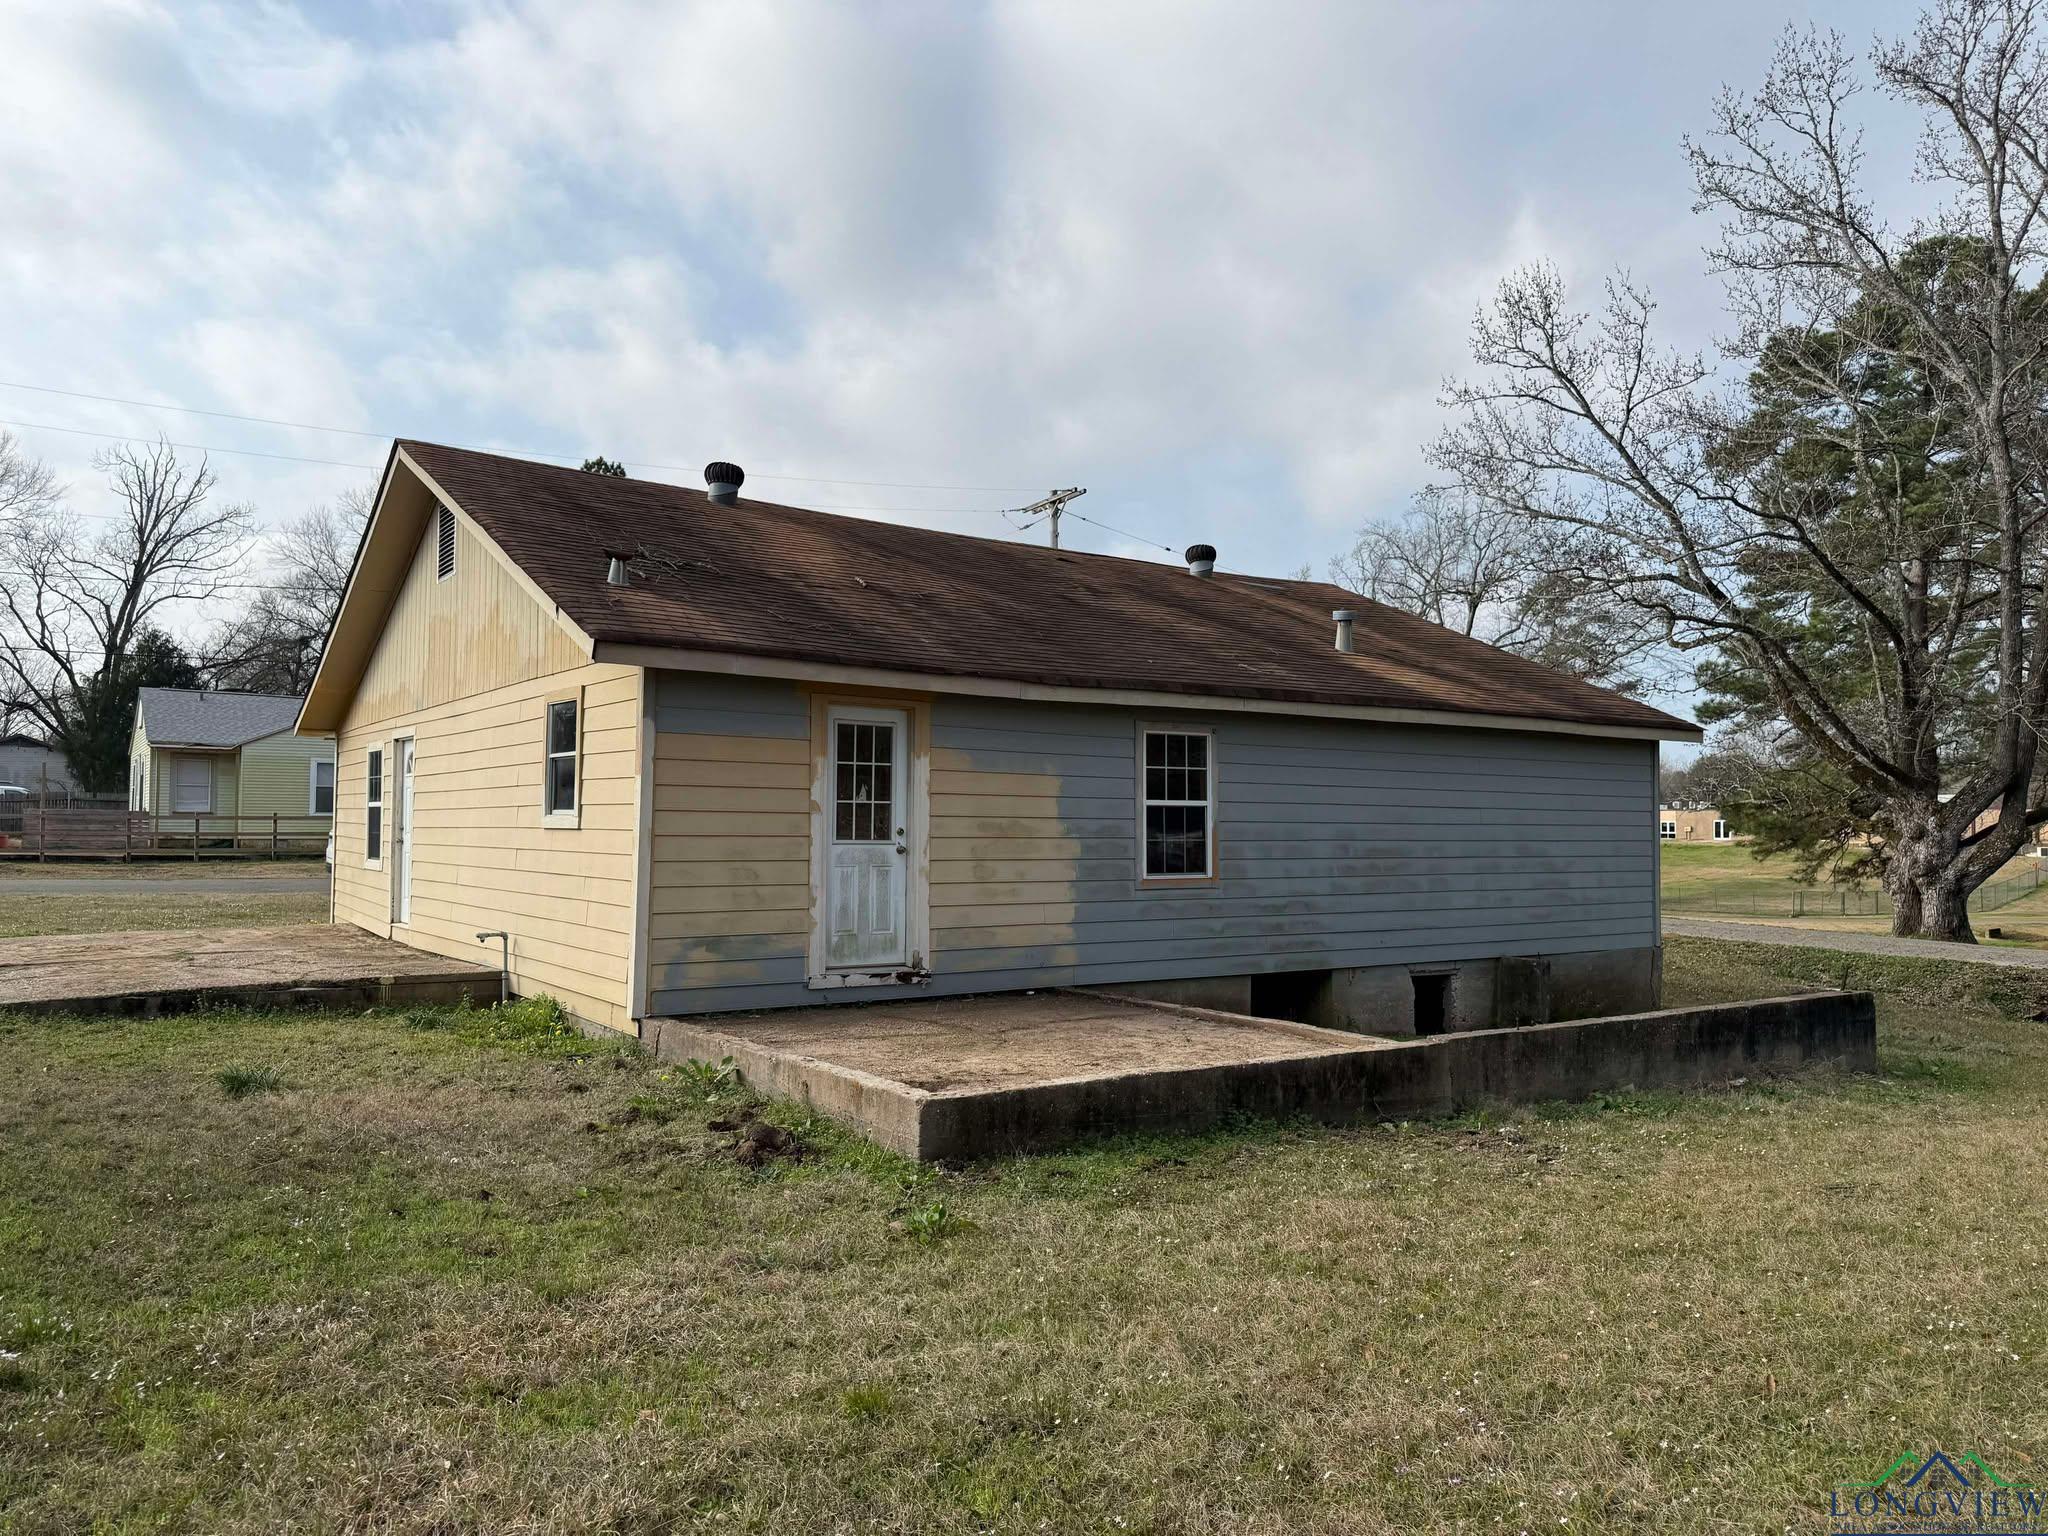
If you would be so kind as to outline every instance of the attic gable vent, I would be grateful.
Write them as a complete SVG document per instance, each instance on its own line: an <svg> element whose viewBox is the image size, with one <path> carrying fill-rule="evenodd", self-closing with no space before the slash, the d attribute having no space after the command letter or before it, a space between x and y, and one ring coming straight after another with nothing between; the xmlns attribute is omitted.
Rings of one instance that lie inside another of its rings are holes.
<svg viewBox="0 0 2048 1536"><path fill-rule="evenodd" d="M451 509L442 505L438 510L437 551L437 580L445 580L453 575L455 567L456 537L455 515Z"/></svg>

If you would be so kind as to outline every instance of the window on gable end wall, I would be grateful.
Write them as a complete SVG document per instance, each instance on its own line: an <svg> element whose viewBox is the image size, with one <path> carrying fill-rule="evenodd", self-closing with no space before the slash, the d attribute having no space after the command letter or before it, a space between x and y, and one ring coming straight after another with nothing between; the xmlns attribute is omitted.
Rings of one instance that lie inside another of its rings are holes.
<svg viewBox="0 0 2048 1536"><path fill-rule="evenodd" d="M332 760L314 760L309 765L308 815L331 816L334 810L335 764Z"/></svg>
<svg viewBox="0 0 2048 1536"><path fill-rule="evenodd" d="M543 820L550 825L577 825L580 800L580 697L572 696L547 701L544 713Z"/></svg>
<svg viewBox="0 0 2048 1536"><path fill-rule="evenodd" d="M1213 751L1213 733L1207 730L1141 727L1139 743L1140 879L1146 882L1209 881L1216 876L1215 819L1216 768Z"/></svg>
<svg viewBox="0 0 2048 1536"><path fill-rule="evenodd" d="M446 505L437 508L437 580L447 580L454 574L456 554L456 521L454 512Z"/></svg>
<svg viewBox="0 0 2048 1536"><path fill-rule="evenodd" d="M381 861L383 802L384 754L382 748L370 748L367 754L365 813L365 858L367 863L375 865Z"/></svg>

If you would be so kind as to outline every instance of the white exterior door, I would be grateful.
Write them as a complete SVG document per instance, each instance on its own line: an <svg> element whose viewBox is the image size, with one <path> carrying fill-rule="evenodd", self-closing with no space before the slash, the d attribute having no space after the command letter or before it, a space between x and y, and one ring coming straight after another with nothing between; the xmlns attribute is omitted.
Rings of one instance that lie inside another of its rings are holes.
<svg viewBox="0 0 2048 1536"><path fill-rule="evenodd" d="M826 831L826 961L834 969L884 968L909 964L906 915L910 853L906 761L907 713L896 709L835 706L828 713L831 755L828 772L831 800Z"/></svg>
<svg viewBox="0 0 2048 1536"><path fill-rule="evenodd" d="M396 755L396 782L392 823L393 861L394 869L392 902L394 923L409 924L412 880L414 755L414 739L401 736L394 744Z"/></svg>

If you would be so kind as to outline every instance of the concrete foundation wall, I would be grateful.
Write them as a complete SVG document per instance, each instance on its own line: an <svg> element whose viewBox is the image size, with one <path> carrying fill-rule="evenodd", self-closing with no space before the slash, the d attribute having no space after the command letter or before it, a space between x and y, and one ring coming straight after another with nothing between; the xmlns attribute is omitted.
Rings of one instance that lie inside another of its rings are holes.
<svg viewBox="0 0 2048 1536"><path fill-rule="evenodd" d="M1142 1130L1195 1131L1238 1115L1344 1123L1367 1119L1423 1119L1460 1113L1483 1105L1572 1099L1621 1090L1689 1089L1824 1066L1867 1072L1876 1068L1874 1002L1869 993L1830 993L1465 1033L1278 1060L1057 1081L1004 1090L928 1093L817 1060L766 1050L691 1020L660 1019L647 1045L665 1058L733 1059L750 1083L764 1091L809 1102L822 1112L844 1118L894 1152L922 1159L960 1159L1049 1149L1092 1137Z"/></svg>
<svg viewBox="0 0 2048 1536"><path fill-rule="evenodd" d="M1416 975L1447 976L1446 1030L1466 1031L1651 1010L1661 1002L1661 946L1636 948L1430 964L1336 968L1319 981L1307 979L1288 997L1273 985L1282 977L1246 975L1105 986L1101 991L1169 1003L1293 1019L1319 1027L1399 1038L1415 1037Z"/></svg>
<svg viewBox="0 0 2048 1536"><path fill-rule="evenodd" d="M1875 1004L1868 993L1778 999L1450 1035L1341 1054L1177 1072L1094 1079L985 1094L932 1096L921 1108L917 1157L951 1159L1047 1149L1092 1136L1137 1130L1197 1130L1239 1115L1331 1121L1432 1119L1492 1104L1578 1099L1618 1090L1695 1089L1745 1077L1790 1073L1825 1064L1856 1071L1875 1071Z"/></svg>

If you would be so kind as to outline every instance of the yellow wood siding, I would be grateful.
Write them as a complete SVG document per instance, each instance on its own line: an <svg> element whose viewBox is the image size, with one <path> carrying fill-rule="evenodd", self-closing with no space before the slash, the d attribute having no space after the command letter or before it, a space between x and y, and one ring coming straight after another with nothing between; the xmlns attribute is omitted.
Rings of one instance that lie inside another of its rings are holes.
<svg viewBox="0 0 2048 1536"><path fill-rule="evenodd" d="M351 721L381 721L472 696L486 689L580 667L588 660L572 638L526 590L508 566L488 550L466 522L458 520L455 573L444 581L436 578L433 517L429 524L347 714ZM593 548L590 559L603 559Z"/></svg>
<svg viewBox="0 0 2048 1536"><path fill-rule="evenodd" d="M464 524L459 529L456 574L437 581L431 528L417 553L338 737L335 918L435 953L492 964L498 945L478 943L478 930L509 930L514 990L550 993L582 1019L622 1030L633 1029L629 954L635 912L641 669L591 663ZM545 704L580 690L582 724L578 826L543 826L541 805ZM393 927L391 837L397 793L395 739L409 733L416 739L411 923ZM365 861L366 758L373 745L385 751L383 858L375 869Z"/></svg>

